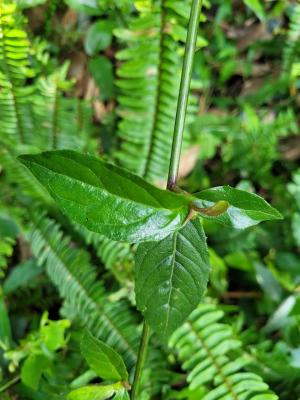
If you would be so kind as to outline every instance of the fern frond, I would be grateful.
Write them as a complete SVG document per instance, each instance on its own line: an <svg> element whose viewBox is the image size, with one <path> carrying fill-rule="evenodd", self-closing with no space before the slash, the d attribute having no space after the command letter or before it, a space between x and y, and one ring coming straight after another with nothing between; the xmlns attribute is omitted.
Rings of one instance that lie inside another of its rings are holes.
<svg viewBox="0 0 300 400"><path fill-rule="evenodd" d="M67 79L67 74L69 66L66 62L64 65L49 76L40 78L37 83L37 92L34 98L34 112L35 128L39 133L39 137L35 139L35 144L43 149L67 148L72 149L83 149L87 147L88 137L90 140L92 114L91 107L82 100L65 96L65 93L73 86L73 82Z"/></svg>
<svg viewBox="0 0 300 400"><path fill-rule="evenodd" d="M89 231L81 226L75 224L75 228L80 234L83 238L86 244L93 246L97 255L104 265L108 269L113 273L115 277L119 282L124 284L131 274L131 280L133 279L132 274L133 267L134 261L134 254L132 250L132 247L129 243L113 241L103 236L93 232Z"/></svg>
<svg viewBox="0 0 300 400"><path fill-rule="evenodd" d="M32 96L34 88L29 85L24 87L24 83L28 77L32 77L32 73L29 63L29 56L30 50L29 43L26 32L23 29L16 8L16 4L11 4L4 1L0 5L0 134L3 140L13 142L20 141L25 144L28 132L32 132L32 125L29 98Z"/></svg>
<svg viewBox="0 0 300 400"><path fill-rule="evenodd" d="M199 306L192 314L187 322L180 328L176 331L171 339L170 345L176 349L182 364L184 370L188 371L188 380L191 389L195 389L204 386L208 387L209 391L201 400L214 400L218 399L227 400L274 400L278 399L277 395L270 391L268 385L264 383L261 377L251 372L246 372L245 368L248 362L247 358L243 353L241 347L241 341L235 338L231 326L219 322L225 314L216 305L205 304Z"/></svg>
<svg viewBox="0 0 300 400"><path fill-rule="evenodd" d="M290 74L292 67L293 63L297 60L299 61L300 49L300 4L295 4L291 13L289 27L286 41L283 54L283 73Z"/></svg>
<svg viewBox="0 0 300 400"><path fill-rule="evenodd" d="M45 265L48 275L59 291L61 296L67 301L68 307L72 309L78 320L96 335L123 355L128 366L132 367L136 360L138 339L134 321L126 302L111 303L108 298L101 282L97 278L96 270L90 263L88 254L80 249L71 248L69 237L64 237L62 232L56 223L48 218L33 216L33 225L29 239L31 243L33 252L39 264Z"/></svg>
<svg viewBox="0 0 300 400"><path fill-rule="evenodd" d="M117 58L121 64L117 71L118 77L117 85L119 89L118 102L118 113L121 118L118 128L118 136L120 140L120 149L117 154L117 158L123 166L151 181L166 179L176 110L180 79L181 58L179 40L184 40L186 19L180 13L184 6L174 7L173 2L162 0L153 0L145 4L140 16L133 20L129 30L116 30L116 36L122 41L126 41L128 47L118 53Z"/></svg>

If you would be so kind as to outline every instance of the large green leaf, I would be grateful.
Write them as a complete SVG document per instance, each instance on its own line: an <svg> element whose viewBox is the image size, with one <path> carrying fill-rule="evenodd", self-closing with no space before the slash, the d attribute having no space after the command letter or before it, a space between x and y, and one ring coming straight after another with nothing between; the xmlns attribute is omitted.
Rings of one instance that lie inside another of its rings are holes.
<svg viewBox="0 0 300 400"><path fill-rule="evenodd" d="M111 398L117 391L116 385L115 384L113 385L92 385L80 388L75 390L71 392L67 395L67 400L103 400Z"/></svg>
<svg viewBox="0 0 300 400"><path fill-rule="evenodd" d="M213 219L222 224L233 227L237 229L244 229L257 224L262 221L282 219L281 214L276 209L271 206L261 197L255 194L245 191L233 188L229 186L221 186L201 191L194 195L198 200L192 202L199 208L210 207L216 203L221 201L225 201L229 203L228 209L222 214L218 216L212 217L206 214L201 213L202 216L206 218Z"/></svg>
<svg viewBox="0 0 300 400"><path fill-rule="evenodd" d="M91 230L106 236L113 240L133 242L162 239L183 225L189 212L190 197L161 190L125 170L109 164L94 157L66 150L41 153L37 155L29 155L21 156L20 159L46 188L59 205L64 213L78 223Z"/></svg>
<svg viewBox="0 0 300 400"><path fill-rule="evenodd" d="M140 244L136 254L136 299L138 308L143 312L146 320L155 331L165 341L176 328L180 326L199 303L206 288L209 272L209 261L205 235L200 221L198 218L191 221L182 229L172 234L160 241Z"/></svg>
<svg viewBox="0 0 300 400"><path fill-rule="evenodd" d="M81 344L81 351L84 357L92 370L100 377L105 380L114 381L128 381L128 374L124 362L120 355L114 350L101 341L92 336L87 330L83 337Z"/></svg>

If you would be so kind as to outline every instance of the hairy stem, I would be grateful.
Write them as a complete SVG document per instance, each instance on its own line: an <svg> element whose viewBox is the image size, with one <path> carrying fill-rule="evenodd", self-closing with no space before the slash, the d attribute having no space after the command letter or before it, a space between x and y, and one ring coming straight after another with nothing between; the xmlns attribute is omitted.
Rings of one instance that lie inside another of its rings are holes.
<svg viewBox="0 0 300 400"><path fill-rule="evenodd" d="M142 336L139 349L137 363L135 371L134 379L132 387L131 399L133 400L137 400L139 384L144 364L146 356L147 348L148 346L150 329L147 323L144 320Z"/></svg>
<svg viewBox="0 0 300 400"><path fill-rule="evenodd" d="M174 132L169 171L167 188L172 190L176 185L178 173L183 134L186 116L190 86L192 75L194 56L196 45L199 21L202 5L202 0L193 0L187 36L181 81L177 109Z"/></svg>

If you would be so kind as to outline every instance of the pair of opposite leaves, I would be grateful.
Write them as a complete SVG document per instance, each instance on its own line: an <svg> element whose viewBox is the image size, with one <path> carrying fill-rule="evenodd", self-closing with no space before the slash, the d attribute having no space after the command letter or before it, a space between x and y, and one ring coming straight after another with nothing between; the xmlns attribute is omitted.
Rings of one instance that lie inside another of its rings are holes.
<svg viewBox="0 0 300 400"><path fill-rule="evenodd" d="M200 219L191 217L196 210L203 218L214 219L223 224L239 229L243 229L266 220L281 219L280 213L259 196L227 186L208 189L194 195L164 191L150 184L141 178L121 168L114 166L94 157L67 150L61 150L32 155L24 155L19 158L46 189L69 218L89 229L113 240L140 243L136 255L136 299L138 308L142 311L147 322L165 342L170 335L187 317L199 303L207 285L209 270L209 262L205 236Z"/></svg>

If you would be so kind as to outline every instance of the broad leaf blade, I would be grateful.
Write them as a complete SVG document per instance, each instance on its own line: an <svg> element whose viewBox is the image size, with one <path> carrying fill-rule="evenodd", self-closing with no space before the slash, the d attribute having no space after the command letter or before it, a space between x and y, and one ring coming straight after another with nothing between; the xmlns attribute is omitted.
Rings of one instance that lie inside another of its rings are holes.
<svg viewBox="0 0 300 400"><path fill-rule="evenodd" d="M173 331L182 324L187 317L198 305L206 288L209 274L209 261L205 235L199 218L191 221L183 228L160 241L140 244L137 250L136 259L136 294L137 306L143 313L146 320L162 339L166 341Z"/></svg>
<svg viewBox="0 0 300 400"><path fill-rule="evenodd" d="M128 374L124 362L120 355L114 350L101 341L92 336L87 330L82 339L81 346L81 351L88 364L93 371L100 377L104 380L115 381L128 381Z"/></svg>
<svg viewBox="0 0 300 400"><path fill-rule="evenodd" d="M227 186L221 186L201 191L201 192L194 195L198 200L192 202L199 208L209 207L215 203L221 201L227 201L230 205L226 212L216 217L213 217L201 214L204 218L212 219L224 225L236 228L237 229L244 229L257 224L263 221L282 219L281 214L261 197L252 193Z"/></svg>
<svg viewBox="0 0 300 400"><path fill-rule="evenodd" d="M116 392L116 390L115 385L108 385L104 386L98 385L92 385L84 387L75 390L71 392L66 396L67 400L103 400L111 398Z"/></svg>
<svg viewBox="0 0 300 400"><path fill-rule="evenodd" d="M109 164L94 157L67 150L61 150L32 155L21 156L20 160L46 188L67 216L90 230L106 236L113 240L133 242L156 240L160 240L182 226L188 214L190 198L184 196L159 189L125 170Z"/></svg>

